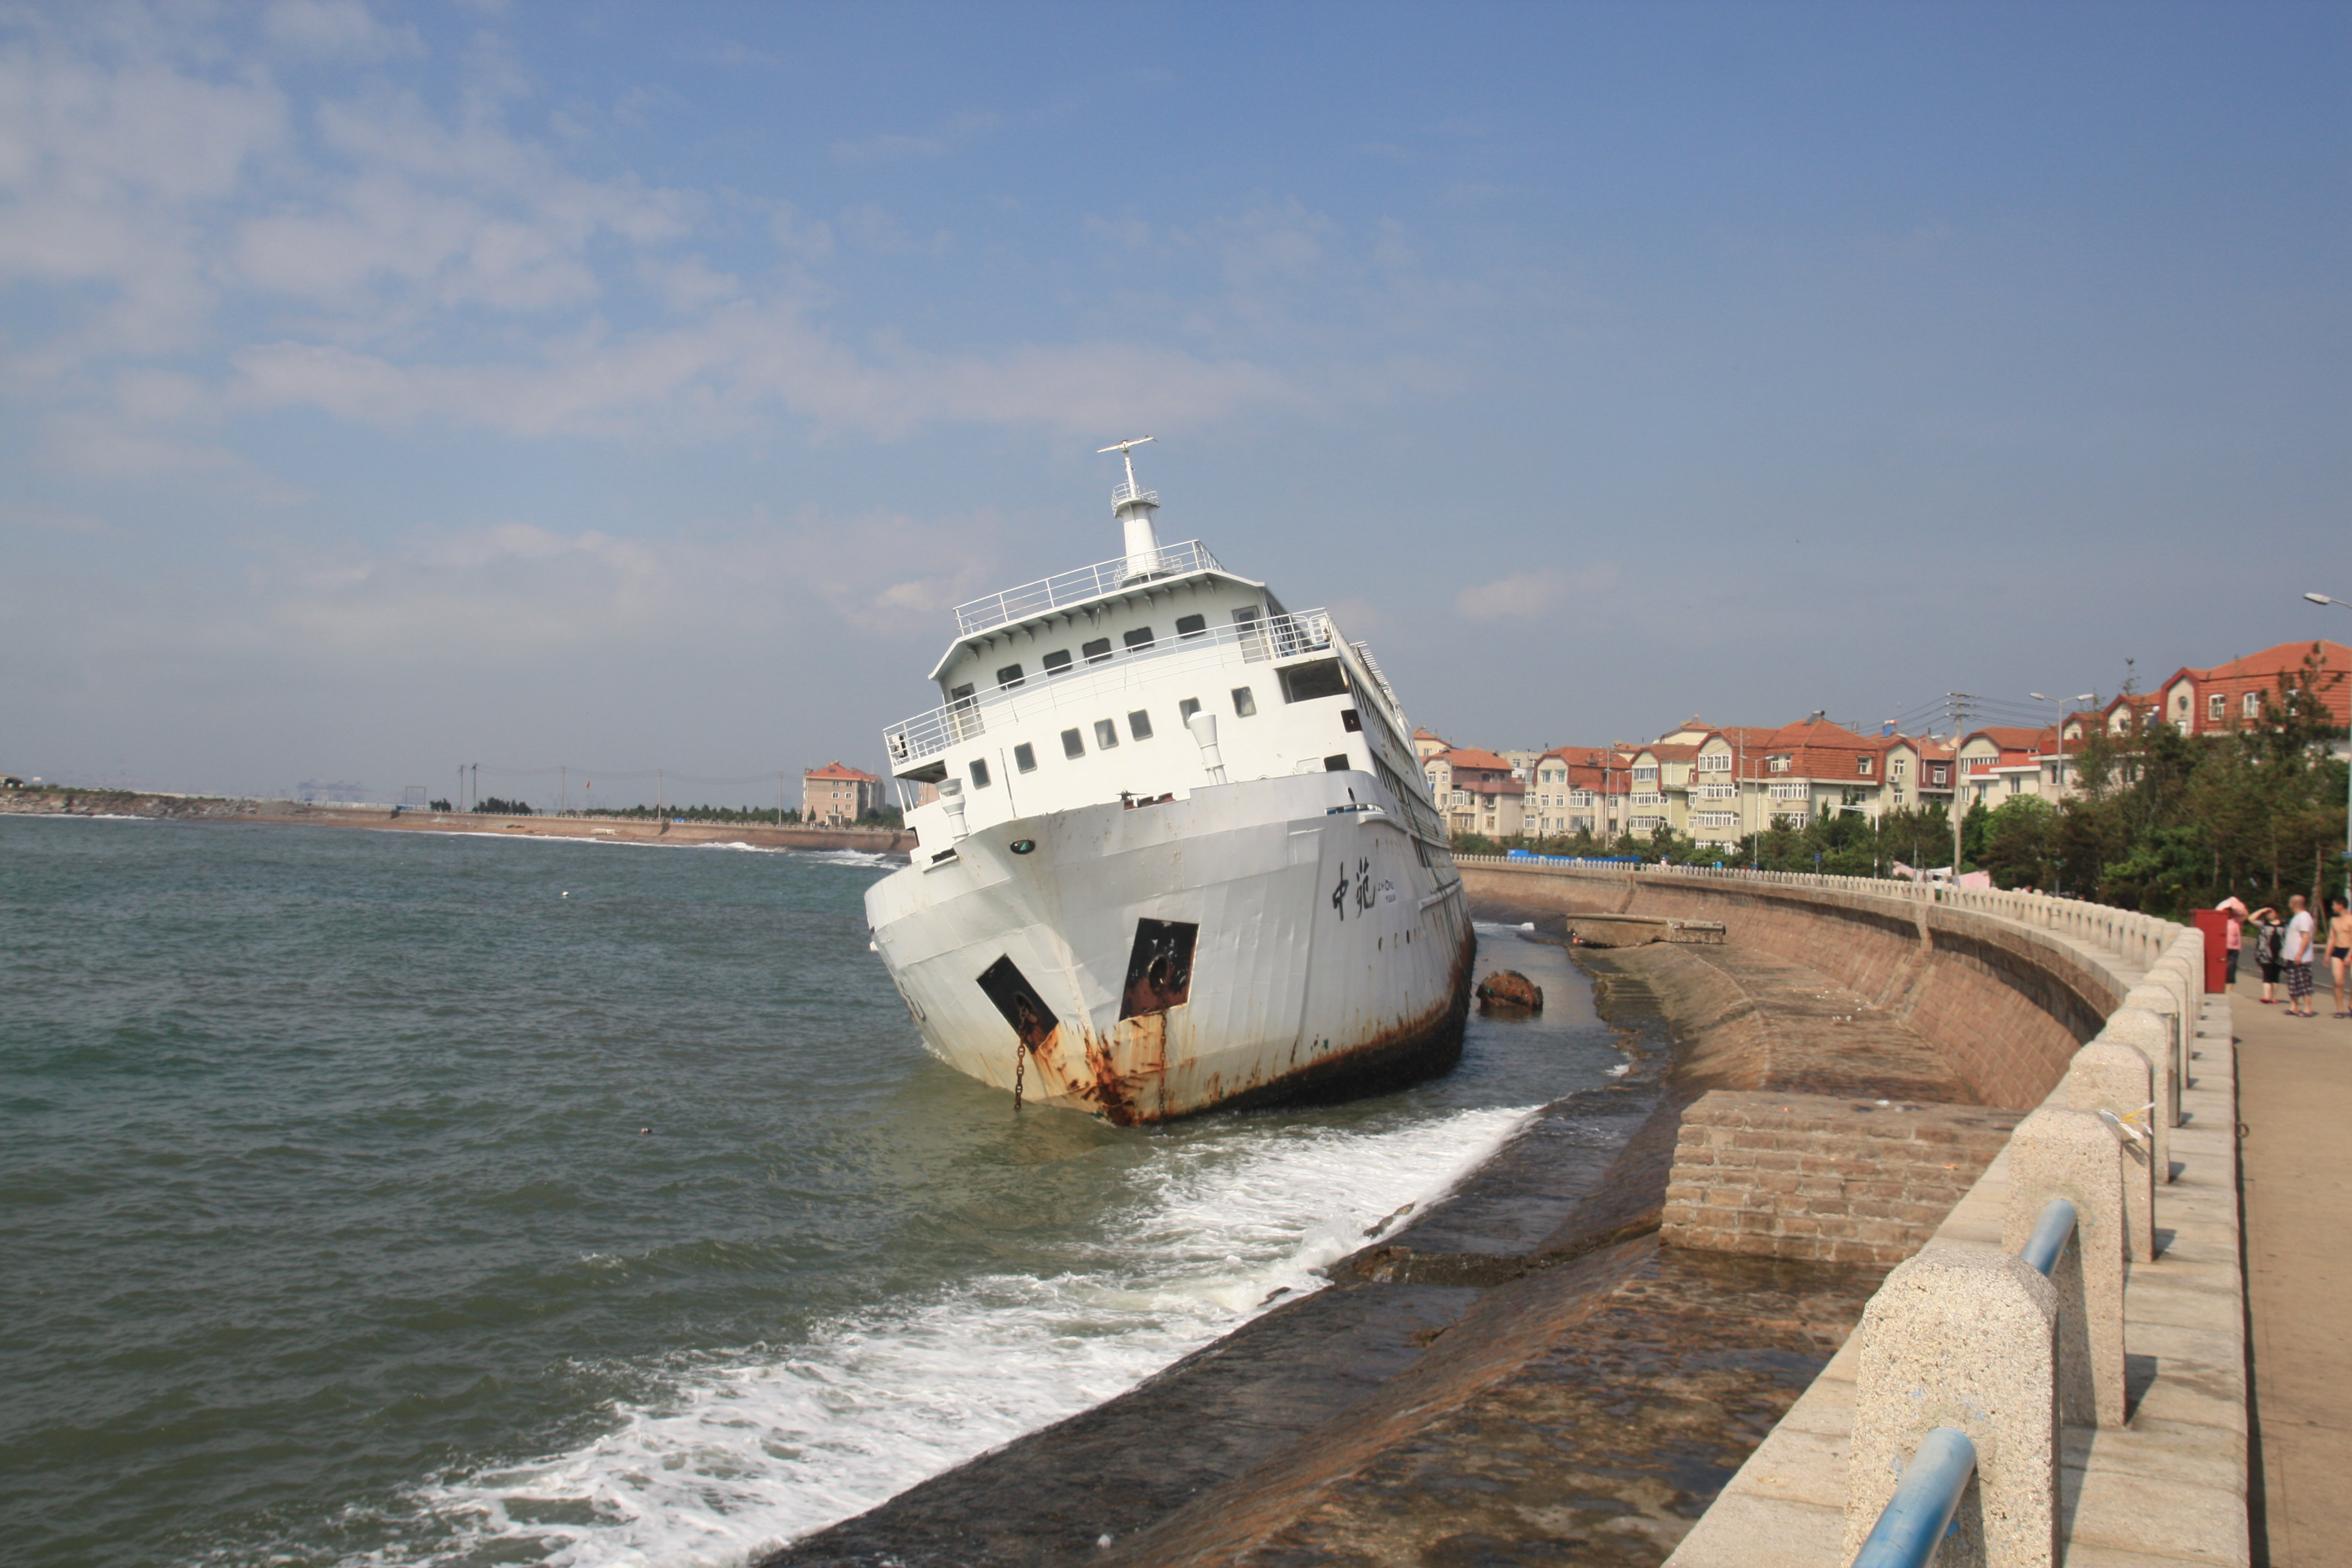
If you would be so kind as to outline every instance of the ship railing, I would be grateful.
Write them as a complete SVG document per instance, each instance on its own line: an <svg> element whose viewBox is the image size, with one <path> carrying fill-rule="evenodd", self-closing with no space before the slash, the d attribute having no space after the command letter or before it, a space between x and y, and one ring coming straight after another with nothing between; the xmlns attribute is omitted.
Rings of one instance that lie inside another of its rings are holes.
<svg viewBox="0 0 2352 1568"><path fill-rule="evenodd" d="M893 772L997 728L1083 703L1088 719L1097 718L1102 691L1173 672L1191 663L1205 668L1233 664L1236 649L1244 663L1272 662L1331 649L1337 637L1327 611L1316 609L1207 628L1189 634L1164 634L1139 647L1122 647L1068 666L1056 675L1041 672L954 700L885 729L886 753Z"/></svg>
<svg viewBox="0 0 2352 1568"><path fill-rule="evenodd" d="M1034 616L1108 595L1135 584L1203 570L1223 570L1219 562L1202 542L1196 540L1156 548L1150 570L1139 571L1127 555L1003 591L955 606L958 636L971 635Z"/></svg>

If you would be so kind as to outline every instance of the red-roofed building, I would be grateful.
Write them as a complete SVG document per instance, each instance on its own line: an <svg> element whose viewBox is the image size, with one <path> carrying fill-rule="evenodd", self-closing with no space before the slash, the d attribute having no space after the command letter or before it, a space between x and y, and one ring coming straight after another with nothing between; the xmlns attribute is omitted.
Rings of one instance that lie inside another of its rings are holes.
<svg viewBox="0 0 2352 1568"><path fill-rule="evenodd" d="M882 805L881 780L877 776L847 766L837 761L803 773L803 822L834 825L854 823Z"/></svg>
<svg viewBox="0 0 2352 1568"><path fill-rule="evenodd" d="M1506 758L1480 748L1456 746L1423 760L1433 800L1454 835L1475 833L1490 838L1517 838L1524 832L1524 799L1528 787Z"/></svg>
<svg viewBox="0 0 2352 1568"><path fill-rule="evenodd" d="M2054 801L2059 783L2052 776L2059 733L2055 726L2040 729L1992 725L1974 731L1964 738L1958 750L1963 795L1961 810L1980 804L1994 809L2010 798L2032 793Z"/></svg>
<svg viewBox="0 0 2352 1568"><path fill-rule="evenodd" d="M2225 732L2260 721L2264 697L2275 698L2282 675L2292 679L2301 675L2307 657L2316 653L2321 668L2315 693L2338 726L2352 721L2352 649L2341 644L2321 640L2286 642L2208 669L2182 668L2158 688L2159 719L2189 735Z"/></svg>
<svg viewBox="0 0 2352 1568"><path fill-rule="evenodd" d="M1525 830L1530 836L1549 837L1586 833L1609 841L1623 831L1626 816L1625 799L1631 787L1632 764L1624 755L1608 748L1562 747L1540 754L1533 764L1524 805Z"/></svg>
<svg viewBox="0 0 2352 1568"><path fill-rule="evenodd" d="M1415 728L1411 739L1417 756L1424 760L1452 748L1452 743L1425 728Z"/></svg>

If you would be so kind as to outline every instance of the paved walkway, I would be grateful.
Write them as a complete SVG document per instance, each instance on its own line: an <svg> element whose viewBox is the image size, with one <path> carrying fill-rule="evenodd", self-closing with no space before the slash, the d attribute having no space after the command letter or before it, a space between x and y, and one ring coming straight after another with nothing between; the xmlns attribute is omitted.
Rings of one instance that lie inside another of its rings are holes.
<svg viewBox="0 0 2352 1568"><path fill-rule="evenodd" d="M2239 1047L2240 1119L2246 1128L2242 1157L2246 1271L2252 1328L2251 1353L2262 1500L2257 1518L2257 1560L2289 1568L2352 1563L2352 1022L2331 1019L2324 973L2314 1020L2289 1019L2283 1005L2259 1005L2260 983L2246 984L2243 973L2231 1008Z"/></svg>

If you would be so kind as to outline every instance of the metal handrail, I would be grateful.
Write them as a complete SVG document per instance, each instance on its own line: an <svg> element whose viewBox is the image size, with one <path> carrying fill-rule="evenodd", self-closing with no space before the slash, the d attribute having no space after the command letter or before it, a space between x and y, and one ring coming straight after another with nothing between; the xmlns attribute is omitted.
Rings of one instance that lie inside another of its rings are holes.
<svg viewBox="0 0 2352 1568"><path fill-rule="evenodd" d="M1937 1547L1953 1529L1953 1518L1978 1461L1974 1443L1959 1429L1938 1426L1925 1435L1903 1473L1903 1479L1862 1547L1852 1568L1925 1568ZM2070 1200L2057 1196L2046 1204L2019 1257L2044 1276L2049 1277L2077 1226L2077 1209Z"/></svg>
<svg viewBox="0 0 2352 1568"><path fill-rule="evenodd" d="M1026 617L1099 597L1136 584L1204 570L1223 570L1222 565L1199 540L1157 547L1150 567L1139 572L1127 555L1024 584L955 606L958 636L967 636ZM1156 500L1155 492L1144 491L1139 496Z"/></svg>
<svg viewBox="0 0 2352 1568"><path fill-rule="evenodd" d="M1953 1531L1958 1506L1977 1467L1976 1447L1966 1434L1955 1428L1938 1426L1927 1432L1904 1471L1900 1483L1856 1556L1852 1568L1924 1568L1941 1542Z"/></svg>
<svg viewBox="0 0 2352 1568"><path fill-rule="evenodd" d="M2046 1277L2051 1275L2068 1240L2073 1237L2077 1222L2077 1210L2070 1200L2061 1197L2050 1200L2038 1219L2034 1229L2020 1254L2022 1259Z"/></svg>
<svg viewBox="0 0 2352 1568"><path fill-rule="evenodd" d="M1224 662L1223 650L1239 645L1244 662L1275 661L1331 648L1336 635L1327 612L1318 609L1207 628L1188 634L1164 633L1140 647L1121 647L1067 667L1061 674L1025 673L1018 683L1002 685L919 714L885 729L886 755L894 773L906 763L940 752L959 742L977 738L992 725L1056 709L1081 691L1092 701L1101 673L1117 672L1123 680L1134 667L1146 661L1214 652L1216 662Z"/></svg>

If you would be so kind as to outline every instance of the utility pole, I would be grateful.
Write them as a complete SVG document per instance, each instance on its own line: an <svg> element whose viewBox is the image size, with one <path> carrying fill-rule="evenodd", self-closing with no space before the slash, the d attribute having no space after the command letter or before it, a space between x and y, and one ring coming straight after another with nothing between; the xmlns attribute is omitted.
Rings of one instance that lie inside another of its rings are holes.
<svg viewBox="0 0 2352 1568"><path fill-rule="evenodd" d="M1953 837L1953 849L1951 866L1951 885L1957 889L1959 885L1962 858L1962 829L1961 788L1964 775L1960 752L1963 724L1979 700L1971 694L1955 692L1947 694L1953 738L1951 822Z"/></svg>

